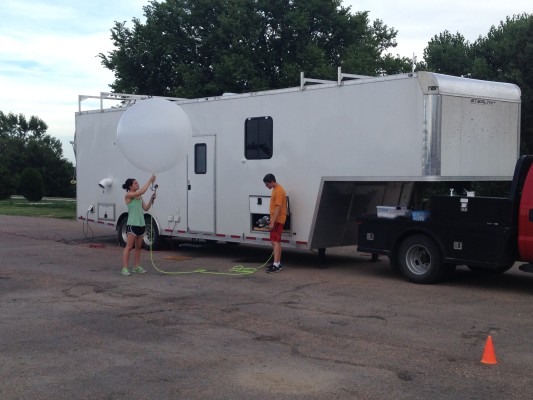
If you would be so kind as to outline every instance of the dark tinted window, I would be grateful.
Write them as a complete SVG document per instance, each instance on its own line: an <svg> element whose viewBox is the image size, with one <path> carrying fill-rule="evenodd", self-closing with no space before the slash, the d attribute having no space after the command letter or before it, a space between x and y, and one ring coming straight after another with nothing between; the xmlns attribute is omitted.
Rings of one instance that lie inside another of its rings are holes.
<svg viewBox="0 0 533 400"><path fill-rule="evenodd" d="M194 154L195 159L194 166L194 172L197 174L206 174L207 170L207 147L205 143L201 143L199 144L195 144L195 150Z"/></svg>
<svg viewBox="0 0 533 400"><path fill-rule="evenodd" d="M252 118L248 118L245 123L245 159L269 159L272 157L273 149L273 121L271 117L256 117Z"/></svg>

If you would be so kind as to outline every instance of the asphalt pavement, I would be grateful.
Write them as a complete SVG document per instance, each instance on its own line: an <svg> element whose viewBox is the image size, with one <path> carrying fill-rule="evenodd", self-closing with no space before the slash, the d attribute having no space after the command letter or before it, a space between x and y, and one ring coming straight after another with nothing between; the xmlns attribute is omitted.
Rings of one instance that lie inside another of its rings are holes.
<svg viewBox="0 0 533 400"><path fill-rule="evenodd" d="M375 263L352 247L327 251L328 269L317 268L317 255L309 251L289 250L283 252L284 271L267 275L262 267L270 255L269 248L221 243L202 245L173 241L162 251L142 254L147 275L120 276L122 248L118 246L114 229L72 221L0 215L0 350L0 399L233 399L530 399L533 395L533 276L514 268L503 275L479 276L461 267L453 279L436 285L416 285L405 281L389 268L386 257ZM497 365L480 363L489 334L492 338ZM247 276L232 272L232 266L258 269Z"/></svg>

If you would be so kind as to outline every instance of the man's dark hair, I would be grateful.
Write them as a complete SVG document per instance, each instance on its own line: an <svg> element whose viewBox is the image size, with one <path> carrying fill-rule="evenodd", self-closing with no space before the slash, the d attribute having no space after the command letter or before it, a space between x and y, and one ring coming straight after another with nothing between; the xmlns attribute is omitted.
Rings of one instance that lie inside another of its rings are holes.
<svg viewBox="0 0 533 400"><path fill-rule="evenodd" d="M272 174L270 173L264 176L266 177L263 178L263 182L266 183L276 182L275 176Z"/></svg>

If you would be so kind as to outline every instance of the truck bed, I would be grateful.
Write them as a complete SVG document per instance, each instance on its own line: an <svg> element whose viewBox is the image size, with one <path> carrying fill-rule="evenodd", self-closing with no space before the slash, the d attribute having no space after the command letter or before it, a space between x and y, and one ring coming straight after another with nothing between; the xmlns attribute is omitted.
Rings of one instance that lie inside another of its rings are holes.
<svg viewBox="0 0 533 400"><path fill-rule="evenodd" d="M505 198L448 196L434 196L430 199L429 212L429 219L425 221L415 221L410 217L382 218L372 215L363 215L358 220L358 251L393 256L404 239L410 235L422 234L431 238L439 247L444 263L459 265L480 266L491 268L497 268L512 262L512 258L516 253L517 224L512 215L512 202Z"/></svg>

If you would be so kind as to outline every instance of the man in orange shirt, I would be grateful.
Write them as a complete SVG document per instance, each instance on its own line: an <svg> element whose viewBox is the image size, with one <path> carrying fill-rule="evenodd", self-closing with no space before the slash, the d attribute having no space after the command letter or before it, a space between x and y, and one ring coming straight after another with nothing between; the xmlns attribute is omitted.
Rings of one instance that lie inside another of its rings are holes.
<svg viewBox="0 0 533 400"><path fill-rule="evenodd" d="M263 181L268 189L272 189L272 193L270 203L270 222L269 226L270 234L270 240L273 246L274 260L273 264L267 268L266 273L272 273L282 271L281 260L281 253L282 249L281 244L281 237L287 216L287 201L285 191L281 185L277 183L274 175L270 173L264 177Z"/></svg>

